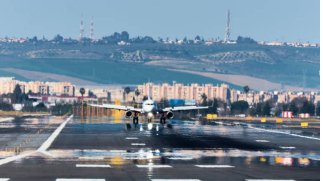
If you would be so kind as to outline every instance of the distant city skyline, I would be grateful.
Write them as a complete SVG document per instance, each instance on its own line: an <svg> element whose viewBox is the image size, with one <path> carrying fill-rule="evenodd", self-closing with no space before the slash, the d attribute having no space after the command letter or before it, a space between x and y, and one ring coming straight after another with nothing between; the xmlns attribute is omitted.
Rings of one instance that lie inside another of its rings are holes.
<svg viewBox="0 0 323 181"><path fill-rule="evenodd" d="M151 36L156 39L160 37L164 38L168 37L172 39L186 37L191 39L198 35L206 39L215 38L224 39L227 11L230 10L231 14L231 39L236 39L237 35L251 37L259 41L284 41L319 42L320 34L320 25L319 18L320 13L319 0L286 0L282 1L274 0L249 0L241 1L237 0L219 1L208 0L202 1L188 1L180 0L176 1L166 0L161 1L141 0L134 1L130 0L111 1L99 0L90 1L82 0L58 0L54 1L36 0L25 1L13 0L2 0L0 4L3 8L0 12L0 37L31 37L36 36L40 38L45 37L50 39L59 34L65 37L78 38L80 33L80 23L83 16L85 36L90 37L90 26L91 20L93 17L94 29L94 36L97 38L113 34L115 32L128 31L131 37L140 36Z"/></svg>

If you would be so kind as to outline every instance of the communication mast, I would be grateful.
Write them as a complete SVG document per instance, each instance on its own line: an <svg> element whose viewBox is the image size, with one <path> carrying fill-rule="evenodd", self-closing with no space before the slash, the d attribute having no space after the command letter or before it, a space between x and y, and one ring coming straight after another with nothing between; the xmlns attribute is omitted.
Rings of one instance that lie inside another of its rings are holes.
<svg viewBox="0 0 323 181"><path fill-rule="evenodd" d="M82 40L84 37L84 29L83 16L82 16L80 24L80 31L79 40Z"/></svg>
<svg viewBox="0 0 323 181"><path fill-rule="evenodd" d="M93 42L95 40L94 33L94 26L93 17L92 17L90 25L90 38Z"/></svg>
<svg viewBox="0 0 323 181"><path fill-rule="evenodd" d="M224 42L226 43L230 41L231 26L230 23L230 10L228 10L227 13L227 20L226 24L225 33Z"/></svg>

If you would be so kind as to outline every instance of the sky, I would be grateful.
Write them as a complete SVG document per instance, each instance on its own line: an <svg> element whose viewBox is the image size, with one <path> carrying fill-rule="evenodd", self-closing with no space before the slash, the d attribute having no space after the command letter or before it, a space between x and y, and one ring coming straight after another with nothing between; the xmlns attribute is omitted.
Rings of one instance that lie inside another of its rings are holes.
<svg viewBox="0 0 323 181"><path fill-rule="evenodd" d="M85 35L89 36L90 22L93 17L94 25L94 33L96 38L111 34L115 32L128 31L131 37L140 36L151 36L155 38L185 38L183 37L194 38L197 34L206 39L213 38L218 38L223 39L225 31L226 17L226 13L230 8L231 16L231 39L236 39L238 35L251 37L259 41L284 41L319 42L320 34L319 16L320 12L320 0L53 0L0 0L0 37L30 37L37 36L41 38L43 36L50 39L59 34L65 37L79 38L80 22L83 16L85 27Z"/></svg>

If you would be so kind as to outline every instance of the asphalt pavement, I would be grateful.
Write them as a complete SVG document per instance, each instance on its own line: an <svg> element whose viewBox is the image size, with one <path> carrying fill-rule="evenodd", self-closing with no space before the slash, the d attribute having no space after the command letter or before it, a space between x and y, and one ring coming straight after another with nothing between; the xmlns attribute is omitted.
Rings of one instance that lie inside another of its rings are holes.
<svg viewBox="0 0 323 181"><path fill-rule="evenodd" d="M166 125L142 123L134 126L130 120L125 119L117 120L112 117L91 118L42 116L38 117L29 117L17 117L0 122L0 181L75 181L148 180L156 181L179 180L200 180L204 181L225 180L319 180L320 174L320 151L319 128L301 128L289 123L276 124L270 123L226 121L204 121L172 120Z"/></svg>

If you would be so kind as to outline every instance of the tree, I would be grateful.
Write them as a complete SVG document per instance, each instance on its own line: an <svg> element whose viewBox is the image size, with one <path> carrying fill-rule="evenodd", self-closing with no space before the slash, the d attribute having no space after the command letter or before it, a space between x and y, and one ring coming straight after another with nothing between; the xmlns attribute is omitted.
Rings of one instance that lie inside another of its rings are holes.
<svg viewBox="0 0 323 181"><path fill-rule="evenodd" d="M96 97L96 96L90 89L88 92L88 96L91 97Z"/></svg>
<svg viewBox="0 0 323 181"><path fill-rule="evenodd" d="M59 34L55 36L52 41L56 43L62 43L64 39L61 35L60 36Z"/></svg>
<svg viewBox="0 0 323 181"><path fill-rule="evenodd" d="M235 101L237 102L233 102L231 105L231 113L236 114L245 114L249 107L249 106L248 102L244 101Z"/></svg>
<svg viewBox="0 0 323 181"><path fill-rule="evenodd" d="M125 87L124 90L124 95L128 97L128 93L129 94L131 90L130 87ZM125 99L127 97L124 97L124 101Z"/></svg>
<svg viewBox="0 0 323 181"><path fill-rule="evenodd" d="M257 42L251 38L250 37L246 37L238 36L237 40L237 44L257 44Z"/></svg>
<svg viewBox="0 0 323 181"><path fill-rule="evenodd" d="M271 102L272 101L268 100L264 103L262 114L262 115L266 116L270 116L271 114Z"/></svg>
<svg viewBox="0 0 323 181"><path fill-rule="evenodd" d="M12 95L12 102L15 103L22 103L23 99L23 94L19 84L16 84L15 88Z"/></svg>
<svg viewBox="0 0 323 181"><path fill-rule="evenodd" d="M129 39L129 33L126 31L122 31L120 37L121 35L120 39L123 41L128 41Z"/></svg>
<svg viewBox="0 0 323 181"><path fill-rule="evenodd" d="M202 105L205 106L207 105L207 96L204 92L201 96L202 101Z"/></svg>
<svg viewBox="0 0 323 181"><path fill-rule="evenodd" d="M247 85L243 87L244 92L247 93L251 90L250 89L248 85Z"/></svg>
<svg viewBox="0 0 323 181"><path fill-rule="evenodd" d="M85 89L82 87L83 88L79 88L81 89L79 90L82 97L82 101L83 99L83 97L85 93Z"/></svg>
<svg viewBox="0 0 323 181"><path fill-rule="evenodd" d="M135 95L138 101L138 96L141 94L139 90L137 88L135 91Z"/></svg>
<svg viewBox="0 0 323 181"><path fill-rule="evenodd" d="M318 101L316 107L316 116L320 116L320 101Z"/></svg>
<svg viewBox="0 0 323 181"><path fill-rule="evenodd" d="M0 110L7 111L13 111L14 110L11 104L6 103L4 102L0 102Z"/></svg>

